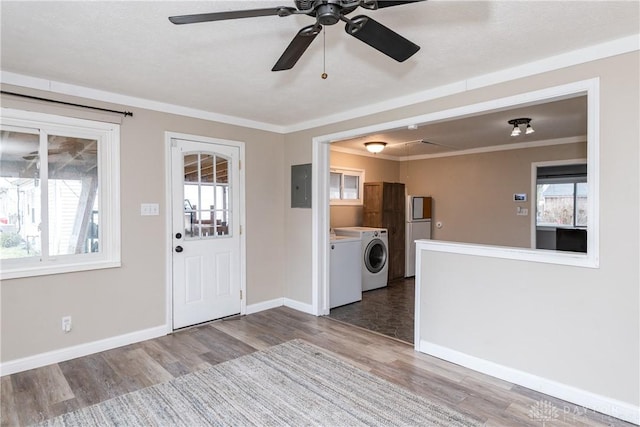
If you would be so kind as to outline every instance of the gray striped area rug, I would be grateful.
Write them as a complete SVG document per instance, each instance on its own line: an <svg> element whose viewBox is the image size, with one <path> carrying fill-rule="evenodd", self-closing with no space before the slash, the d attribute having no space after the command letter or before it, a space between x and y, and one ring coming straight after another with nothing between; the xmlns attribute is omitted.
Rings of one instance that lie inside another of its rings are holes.
<svg viewBox="0 0 640 427"><path fill-rule="evenodd" d="M302 340L294 340L195 372L85 408L56 417L38 425L45 426L448 426L478 426L482 424L453 410L431 402L407 390L355 367Z"/></svg>

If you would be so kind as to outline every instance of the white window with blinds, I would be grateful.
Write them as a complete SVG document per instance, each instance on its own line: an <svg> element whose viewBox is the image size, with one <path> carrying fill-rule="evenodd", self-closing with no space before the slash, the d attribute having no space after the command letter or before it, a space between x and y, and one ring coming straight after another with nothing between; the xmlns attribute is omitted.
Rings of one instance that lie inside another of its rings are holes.
<svg viewBox="0 0 640 427"><path fill-rule="evenodd" d="M330 174L330 205L363 205L363 200L364 170L343 168L335 167L331 167Z"/></svg>

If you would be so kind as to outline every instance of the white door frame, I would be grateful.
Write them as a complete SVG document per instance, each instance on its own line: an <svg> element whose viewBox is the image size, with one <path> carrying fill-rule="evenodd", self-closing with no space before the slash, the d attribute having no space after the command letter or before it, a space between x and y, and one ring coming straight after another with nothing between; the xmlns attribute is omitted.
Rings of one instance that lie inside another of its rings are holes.
<svg viewBox="0 0 640 427"><path fill-rule="evenodd" d="M583 94L587 94L588 112L588 131L587 135L588 149L587 161L589 173L588 183L589 199L588 249L586 265L597 268L599 263L599 84L598 77L533 91L462 106L421 115L320 136L312 137L312 248L312 308L314 315L329 315L329 226L330 222L329 195L330 142L406 128L410 125L424 124L518 106L568 98ZM420 306L419 302L420 285L416 276L415 337L415 347L418 351L420 332ZM556 263L567 264L567 260L560 258ZM553 263L553 254L546 257Z"/></svg>
<svg viewBox="0 0 640 427"><path fill-rule="evenodd" d="M245 175L245 143L243 142L165 131L165 138L165 240L165 258L166 302L165 306L166 314L165 321L167 333L173 332L173 264L172 260L173 252L173 241L171 237L173 233L172 216L171 149L171 139L178 139L188 140L202 143L232 146L239 148L239 159L240 165L238 187L238 194L240 206L240 225L241 229L240 238L240 288L242 296L240 310L241 315L246 314L246 230Z"/></svg>

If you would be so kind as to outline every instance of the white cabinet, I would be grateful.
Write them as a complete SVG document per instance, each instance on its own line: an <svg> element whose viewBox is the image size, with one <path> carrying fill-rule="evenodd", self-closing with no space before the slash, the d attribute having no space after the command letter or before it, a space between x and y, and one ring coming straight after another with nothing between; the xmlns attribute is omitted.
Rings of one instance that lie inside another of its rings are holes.
<svg viewBox="0 0 640 427"><path fill-rule="evenodd" d="M362 259L361 261L362 249L361 240L358 238L338 236L334 238L330 241L330 308L337 307L362 300Z"/></svg>

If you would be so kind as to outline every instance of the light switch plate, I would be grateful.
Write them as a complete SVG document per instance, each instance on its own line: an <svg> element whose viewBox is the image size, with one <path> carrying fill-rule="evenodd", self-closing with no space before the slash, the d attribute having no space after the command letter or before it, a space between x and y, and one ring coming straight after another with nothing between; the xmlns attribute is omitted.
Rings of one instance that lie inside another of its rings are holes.
<svg viewBox="0 0 640 427"><path fill-rule="evenodd" d="M159 204L155 203L142 203L140 206L140 212L141 216L155 216L159 215Z"/></svg>

